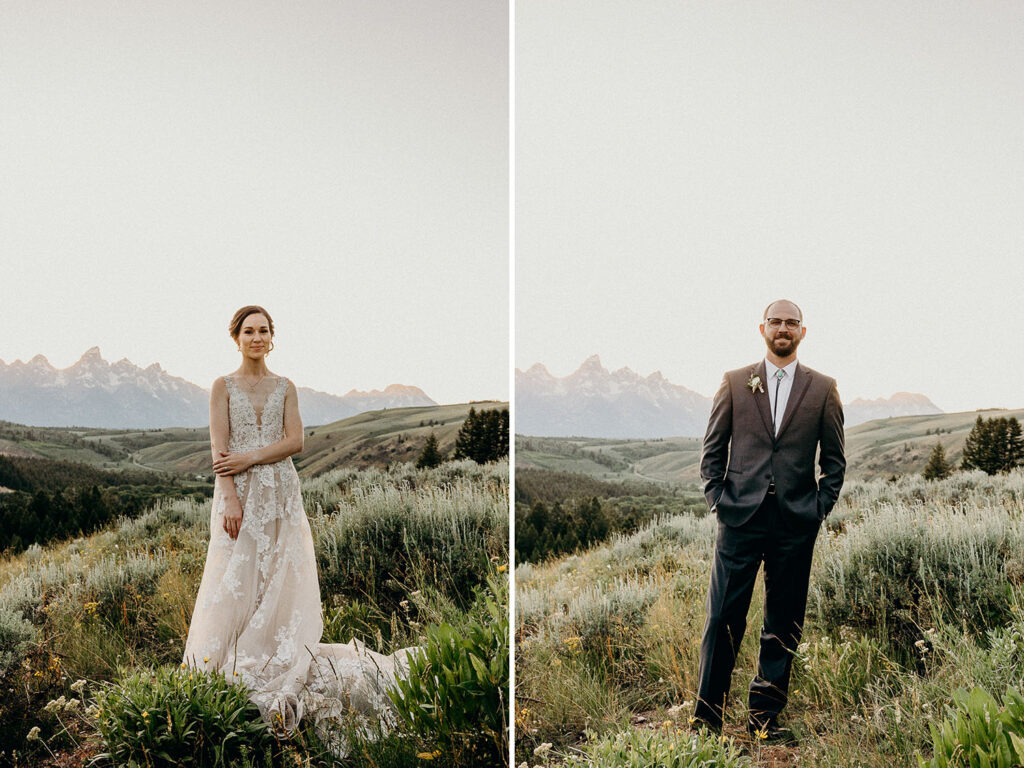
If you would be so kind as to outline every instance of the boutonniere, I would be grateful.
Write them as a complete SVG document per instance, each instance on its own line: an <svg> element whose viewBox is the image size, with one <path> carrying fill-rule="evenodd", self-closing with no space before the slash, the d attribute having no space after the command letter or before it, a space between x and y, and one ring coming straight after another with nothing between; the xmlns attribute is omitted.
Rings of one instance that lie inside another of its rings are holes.
<svg viewBox="0 0 1024 768"><path fill-rule="evenodd" d="M750 388L753 394L755 391L765 392L760 377L756 374L752 374L746 383L746 386Z"/></svg>

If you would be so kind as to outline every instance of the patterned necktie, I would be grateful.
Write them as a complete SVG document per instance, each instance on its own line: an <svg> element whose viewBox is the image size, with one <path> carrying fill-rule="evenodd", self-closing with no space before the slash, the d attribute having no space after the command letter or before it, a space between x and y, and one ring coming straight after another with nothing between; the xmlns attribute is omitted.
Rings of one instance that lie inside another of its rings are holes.
<svg viewBox="0 0 1024 768"><path fill-rule="evenodd" d="M782 380L786 375L786 371L782 369L778 369L775 374L776 382L776 386L773 411L773 428L776 436L778 432L778 427L777 414L779 398L779 390Z"/></svg>

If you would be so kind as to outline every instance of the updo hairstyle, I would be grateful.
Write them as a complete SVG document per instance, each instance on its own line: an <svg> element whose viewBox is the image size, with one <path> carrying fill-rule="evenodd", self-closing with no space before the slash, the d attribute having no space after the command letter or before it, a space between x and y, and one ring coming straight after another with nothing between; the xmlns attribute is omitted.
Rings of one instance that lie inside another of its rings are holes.
<svg viewBox="0 0 1024 768"><path fill-rule="evenodd" d="M229 325L229 333L236 342L239 336L245 319L252 314L261 314L266 317L268 323L271 336L273 337L274 333L274 324L270 315L263 307L256 305L249 305L236 310Z"/></svg>

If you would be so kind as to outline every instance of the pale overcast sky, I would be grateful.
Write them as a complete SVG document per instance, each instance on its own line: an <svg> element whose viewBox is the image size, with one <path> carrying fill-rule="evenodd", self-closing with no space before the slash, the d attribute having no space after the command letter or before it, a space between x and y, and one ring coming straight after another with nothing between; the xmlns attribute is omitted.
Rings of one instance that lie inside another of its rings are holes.
<svg viewBox="0 0 1024 768"><path fill-rule="evenodd" d="M400 383L418 385L439 403L508 396L508 5L494 0L263 2L6 0L0 7L0 356L7 363L42 353L58 368L70 365L95 344L110 362L125 357L142 366L153 363L203 386L237 366L238 355L225 330L233 311L247 303L263 304L273 314L278 334L269 367L302 385L336 393Z"/></svg>
<svg viewBox="0 0 1024 768"><path fill-rule="evenodd" d="M802 306L808 331L799 359L837 379L843 399L887 397L898 391L922 392L945 410L1024 406L1024 66L1024 5L1016 2L628 2L624 0L520 0L516 5L516 366L544 362L555 375L567 375L593 352L611 369L627 366L644 375L659 369L672 381L711 396L724 372L764 356L757 325L767 301L787 296Z"/></svg>

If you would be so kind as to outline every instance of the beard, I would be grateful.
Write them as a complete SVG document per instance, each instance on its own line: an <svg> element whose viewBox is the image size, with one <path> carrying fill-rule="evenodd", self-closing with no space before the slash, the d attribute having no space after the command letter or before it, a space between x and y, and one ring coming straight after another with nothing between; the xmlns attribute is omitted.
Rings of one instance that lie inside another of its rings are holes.
<svg viewBox="0 0 1024 768"><path fill-rule="evenodd" d="M796 351L799 344L799 339L794 336L783 336L777 335L771 340L767 342L769 350L776 355L783 358L787 358L793 355ZM778 342L782 342L781 347Z"/></svg>

